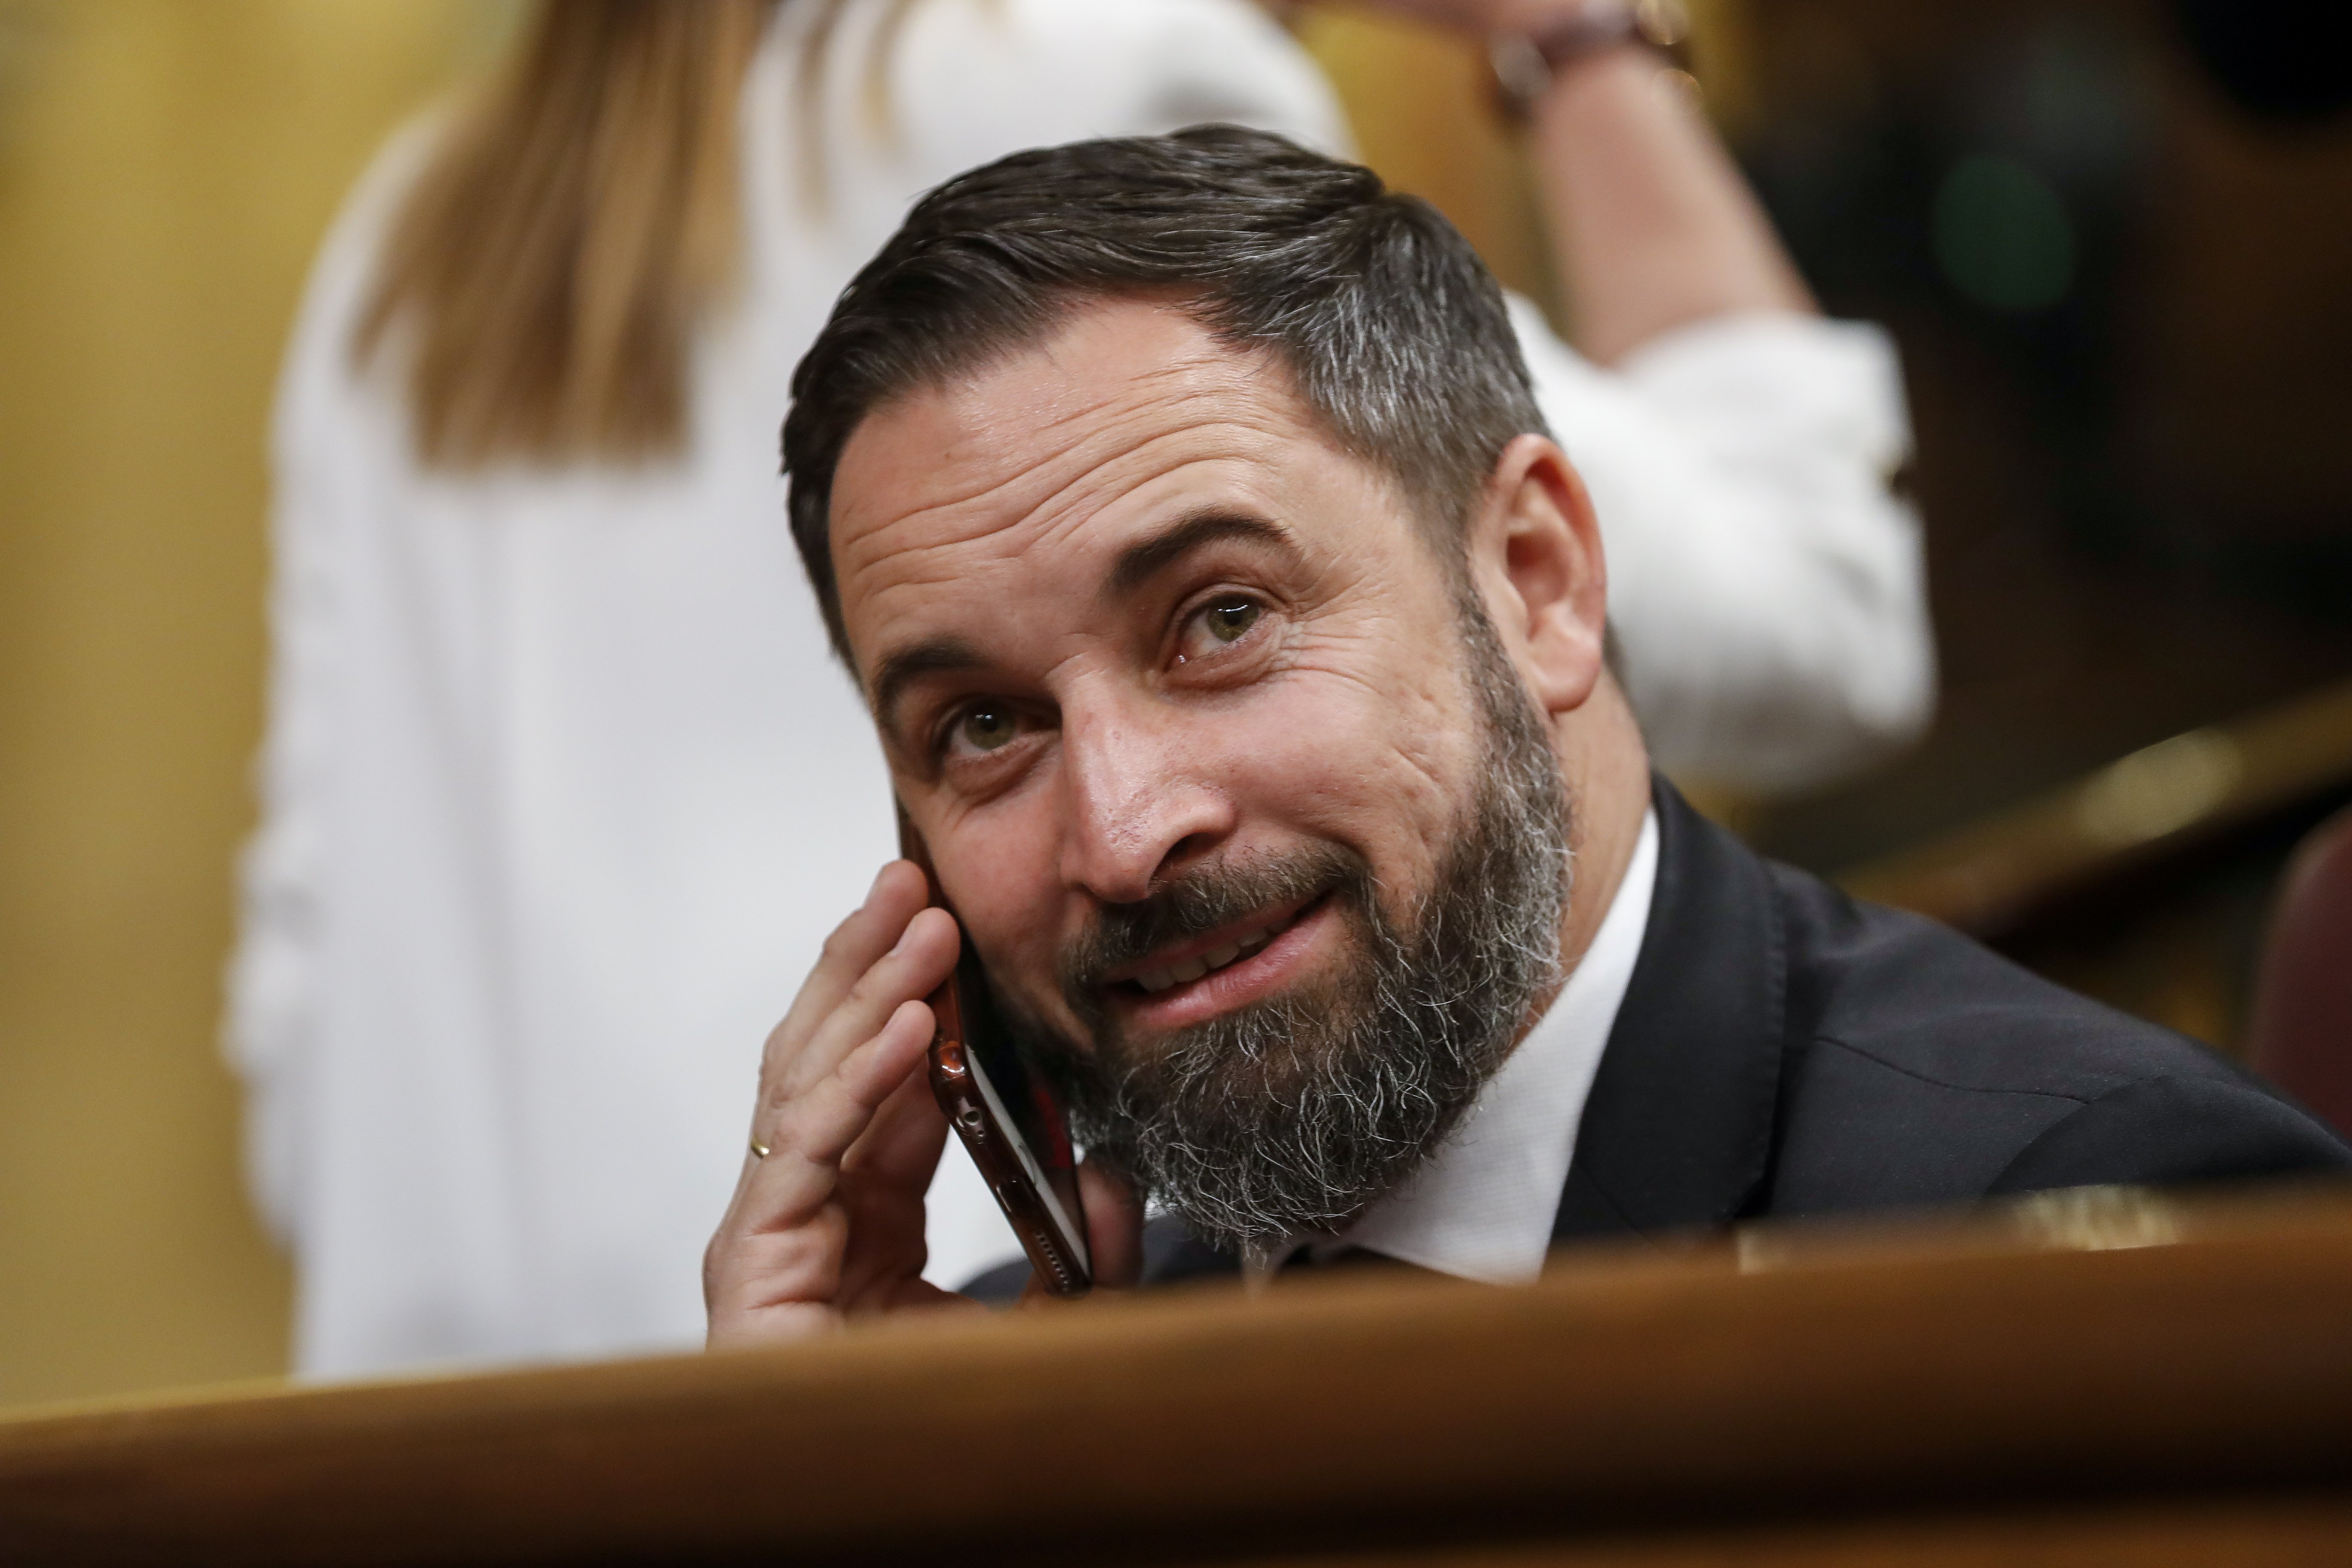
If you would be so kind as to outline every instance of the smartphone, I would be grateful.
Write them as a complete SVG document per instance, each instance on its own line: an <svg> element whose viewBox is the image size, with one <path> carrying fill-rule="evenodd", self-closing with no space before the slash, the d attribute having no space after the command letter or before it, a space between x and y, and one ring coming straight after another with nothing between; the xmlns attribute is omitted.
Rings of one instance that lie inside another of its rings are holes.
<svg viewBox="0 0 2352 1568"><path fill-rule="evenodd" d="M1081 1297L1092 1284L1090 1257L1076 1183L1076 1162L1061 1106L1041 1076L1030 1069L993 1004L984 970L967 935L954 973L927 999L936 1019L928 1075L935 1097L1016 1234L1040 1282L1055 1297ZM901 805L898 813L901 854L924 870L932 905L955 912L945 898L924 842Z"/></svg>

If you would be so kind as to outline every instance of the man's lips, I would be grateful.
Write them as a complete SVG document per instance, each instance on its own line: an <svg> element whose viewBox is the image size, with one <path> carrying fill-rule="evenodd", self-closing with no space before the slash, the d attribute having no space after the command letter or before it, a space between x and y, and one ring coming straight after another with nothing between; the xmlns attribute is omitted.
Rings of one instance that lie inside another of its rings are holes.
<svg viewBox="0 0 2352 1568"><path fill-rule="evenodd" d="M1109 985L1134 985L1149 995L1198 979L1256 953L1287 930L1321 895L1311 895L1259 911L1204 934L1157 951L1141 961L1115 969L1103 982Z"/></svg>

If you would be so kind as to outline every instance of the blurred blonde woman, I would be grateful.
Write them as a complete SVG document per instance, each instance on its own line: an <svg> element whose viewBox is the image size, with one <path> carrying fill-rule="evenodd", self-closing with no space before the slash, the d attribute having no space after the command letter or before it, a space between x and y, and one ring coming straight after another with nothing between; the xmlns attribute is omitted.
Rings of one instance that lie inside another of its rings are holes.
<svg viewBox="0 0 2352 1568"><path fill-rule="evenodd" d="M1228 119L1344 153L1348 131L1314 66L1264 11L1237 0L567 0L535 15L506 69L477 95L396 136L356 189L320 256L285 365L275 429L275 669L228 1036L248 1083L255 1190L299 1263L298 1366L311 1374L643 1352L699 1342L698 1251L734 1181L758 1050L831 927L894 851L885 773L855 689L835 664L783 523L776 445L793 366L841 288L923 189L1019 147ZM1602 370L1519 312L1540 395L1601 508L1625 681L1665 763L1767 788L1821 777L1894 744L1923 721L1931 682L1914 522L1883 487L1908 442L1891 355L1872 329L1821 321L1721 153L1634 44L1598 43L1557 68L1534 122L1550 203L1577 214L1561 244L1562 281ZM975 1179L951 1156L933 1194L931 1277L951 1284L1013 1249ZM1400 4L1475 26L1530 26L1541 5Z"/></svg>

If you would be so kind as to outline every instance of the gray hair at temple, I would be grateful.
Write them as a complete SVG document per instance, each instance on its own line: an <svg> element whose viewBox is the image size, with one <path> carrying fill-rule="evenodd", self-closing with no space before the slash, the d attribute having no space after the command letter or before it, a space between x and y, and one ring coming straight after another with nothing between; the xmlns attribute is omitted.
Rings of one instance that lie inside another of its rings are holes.
<svg viewBox="0 0 2352 1568"><path fill-rule="evenodd" d="M1413 505L1447 571L1462 570L1462 529L1502 448L1520 433L1547 433L1498 287L1465 238L1425 201L1388 190L1370 170L1315 153L1274 134L1218 124L1156 137L1098 140L1020 153L965 174L929 193L846 289L794 374L782 442L792 528L838 655L852 665L829 545L830 497L838 459L859 422L889 401L963 374L1045 336L1076 306L1095 299L1167 294L1229 345L1267 351L1287 370L1310 410L1347 450L1388 470Z"/></svg>

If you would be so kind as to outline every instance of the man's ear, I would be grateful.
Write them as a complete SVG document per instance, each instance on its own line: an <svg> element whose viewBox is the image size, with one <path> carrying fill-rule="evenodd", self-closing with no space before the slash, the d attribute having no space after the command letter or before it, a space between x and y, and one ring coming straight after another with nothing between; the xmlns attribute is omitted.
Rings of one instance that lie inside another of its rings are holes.
<svg viewBox="0 0 2352 1568"><path fill-rule="evenodd" d="M1606 630L1606 567L1592 505L1582 481L1562 450L1548 437L1525 434L1506 446L1490 477L1468 541L1473 583L1485 598L1500 637L1547 711L1558 714L1580 707L1591 695L1603 669Z"/></svg>

